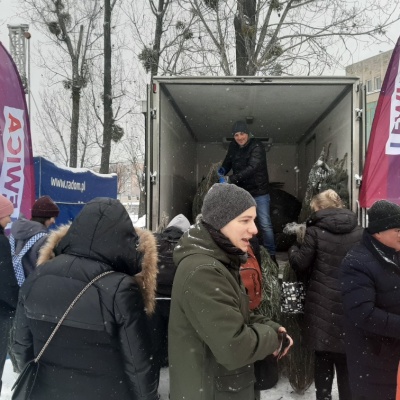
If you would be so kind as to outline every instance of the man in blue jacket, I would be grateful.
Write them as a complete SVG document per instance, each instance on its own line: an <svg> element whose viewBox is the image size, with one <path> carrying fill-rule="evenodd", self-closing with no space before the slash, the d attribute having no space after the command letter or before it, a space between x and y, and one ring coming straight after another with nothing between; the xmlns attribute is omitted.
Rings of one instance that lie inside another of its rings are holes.
<svg viewBox="0 0 400 400"><path fill-rule="evenodd" d="M232 128L232 133L234 140L230 144L227 154L218 173L223 176L227 174L232 170L232 174L224 178L228 183L232 183L244 189L250 193L256 202L257 206L257 217L263 239L263 245L268 251L274 262L276 262L276 255L274 236L270 215L270 195L269 180L266 157L266 152L262 142L250 136L246 122L242 121L236 121Z"/></svg>
<svg viewBox="0 0 400 400"><path fill-rule="evenodd" d="M351 389L353 396L352 400L394 400L396 395L396 378L400 355L400 263L399 259L400 243L400 206L385 200L379 200L368 210L369 224L363 235L361 242L348 252L341 265L341 273L340 280L344 311L344 336Z"/></svg>

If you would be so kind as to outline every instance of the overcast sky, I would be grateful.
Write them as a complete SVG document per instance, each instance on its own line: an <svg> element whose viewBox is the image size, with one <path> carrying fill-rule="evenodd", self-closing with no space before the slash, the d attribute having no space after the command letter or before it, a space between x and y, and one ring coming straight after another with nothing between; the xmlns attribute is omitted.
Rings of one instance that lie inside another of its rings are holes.
<svg viewBox="0 0 400 400"><path fill-rule="evenodd" d="M8 49L9 45L8 32L7 24L17 24L22 23L29 24L29 20L25 15L20 12L18 5L18 0L0 0L0 40ZM389 34L393 42L392 44L385 44L381 46L373 45L366 43L360 43L358 49L355 49L353 63L357 62L363 59L374 56L380 52L391 50L394 46L400 34L400 21L398 21L390 30ZM32 25L30 31L32 34L32 41L35 41L35 30ZM344 74L344 70L339 72ZM144 0L135 0L139 2Z"/></svg>

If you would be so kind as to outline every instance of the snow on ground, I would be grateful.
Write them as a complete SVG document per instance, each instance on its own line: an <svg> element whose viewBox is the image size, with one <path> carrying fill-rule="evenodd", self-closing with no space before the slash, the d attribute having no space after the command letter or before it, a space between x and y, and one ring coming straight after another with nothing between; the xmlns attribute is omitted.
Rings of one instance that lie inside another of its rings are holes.
<svg viewBox="0 0 400 400"><path fill-rule="evenodd" d="M294 393L293 389L290 384L286 377L281 377L278 382L276 386L266 391L261 391L261 400L314 400L315 396L314 385L309 388L304 395ZM168 393L168 369L166 368L161 371L159 392L161 396L161 400L169 400ZM332 400L339 400L337 389L336 382L334 382L332 393Z"/></svg>
<svg viewBox="0 0 400 400"><path fill-rule="evenodd" d="M279 381L275 387L269 390L262 392L261 400L315 400L314 386L311 386L304 395L301 395L294 393L287 379L283 377ZM1 396L1 400L11 400L11 388L17 376L18 375L13 372L10 360L7 359L2 379L3 381L3 386ZM168 369L165 368L161 371L160 386L159 390L162 400L169 400L168 393L169 384ZM338 400L338 397L336 385L335 384L332 392L333 396L333 400Z"/></svg>

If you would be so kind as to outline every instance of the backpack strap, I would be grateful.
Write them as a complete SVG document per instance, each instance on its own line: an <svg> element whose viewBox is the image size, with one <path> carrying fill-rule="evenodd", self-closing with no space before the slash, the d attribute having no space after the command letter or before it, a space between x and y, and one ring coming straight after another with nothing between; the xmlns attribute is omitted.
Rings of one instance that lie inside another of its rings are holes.
<svg viewBox="0 0 400 400"><path fill-rule="evenodd" d="M23 286L22 285L25 279L25 276L22 263L22 259L25 255L32 247L37 241L43 237L49 235L44 232L40 232L30 238L25 244L21 251L17 254L15 253L16 249L15 238L11 234L9 238L11 250L12 260L15 275L19 286Z"/></svg>

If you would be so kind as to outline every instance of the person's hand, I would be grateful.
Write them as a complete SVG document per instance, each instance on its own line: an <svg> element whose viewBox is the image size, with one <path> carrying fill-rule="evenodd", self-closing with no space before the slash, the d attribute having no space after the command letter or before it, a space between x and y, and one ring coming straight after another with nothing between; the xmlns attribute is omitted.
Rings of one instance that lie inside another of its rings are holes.
<svg viewBox="0 0 400 400"><path fill-rule="evenodd" d="M226 172L224 168L222 167L220 167L217 171L218 175L221 177L223 177L224 176Z"/></svg>
<svg viewBox="0 0 400 400"><path fill-rule="evenodd" d="M281 326L278 330L278 335L280 340L280 344L279 348L272 354L279 360L286 355L293 344L293 340L287 333L285 328Z"/></svg>

